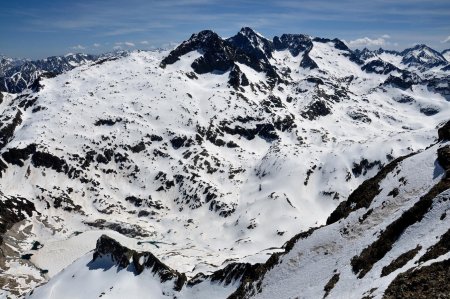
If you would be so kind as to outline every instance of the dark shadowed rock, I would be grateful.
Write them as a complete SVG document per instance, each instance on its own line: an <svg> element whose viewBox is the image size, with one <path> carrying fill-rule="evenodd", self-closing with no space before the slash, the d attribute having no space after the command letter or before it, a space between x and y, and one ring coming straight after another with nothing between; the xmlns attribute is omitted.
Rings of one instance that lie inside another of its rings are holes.
<svg viewBox="0 0 450 299"><path fill-rule="evenodd" d="M94 250L93 260L89 263L90 267L95 267L95 263L97 259L104 257L110 258L113 264L117 265L119 269L126 269L133 272L137 275L141 274L145 269L151 271L154 275L159 277L162 284L163 283L169 281L173 281L174 289L179 292L187 280L185 275L178 272L170 268L164 264L151 253L149 252L137 252L121 245L121 244L106 235L102 235L97 241L95 252Z"/></svg>
<svg viewBox="0 0 450 299"><path fill-rule="evenodd" d="M406 252L402 254L391 262L390 264L382 268L381 276L386 276L407 264L410 260L414 258L421 249L422 247L418 244L417 247Z"/></svg>
<svg viewBox="0 0 450 299"><path fill-rule="evenodd" d="M36 151L36 146L35 144L31 144L26 147L22 149L14 148L10 148L2 154L3 159L9 164L11 164L16 165L21 167L24 166L24 161L28 159L30 155L35 153Z"/></svg>
<svg viewBox="0 0 450 299"><path fill-rule="evenodd" d="M394 71L400 71L399 69L390 63L384 61L380 59L376 59L369 62L362 66L362 70L367 72L368 73L384 74L388 74Z"/></svg>
<svg viewBox="0 0 450 299"><path fill-rule="evenodd" d="M316 100L308 105L304 111L300 113L302 117L310 120L314 120L322 116L325 116L332 113L331 110L325 101L320 100Z"/></svg>
<svg viewBox="0 0 450 299"><path fill-rule="evenodd" d="M280 37L276 36L273 39L273 44L275 49L280 51L288 49L292 55L292 56L296 57L302 52L311 50L312 46L313 46L311 38L309 36L301 34L284 34Z"/></svg>
<svg viewBox="0 0 450 299"><path fill-rule="evenodd" d="M0 246L3 242L3 234L14 225L14 224L32 216L33 212L35 212L35 207L33 203L26 199L21 197L5 196L0 190ZM2 258L2 255L0 255L0 262Z"/></svg>
<svg viewBox="0 0 450 299"><path fill-rule="evenodd" d="M450 140L450 121L449 121L443 125L443 126L438 129L438 137L439 141Z"/></svg>
<svg viewBox="0 0 450 299"><path fill-rule="evenodd" d="M421 109L420 107L420 112L425 115L428 116L432 116L440 112L441 111L437 108L431 107L422 107Z"/></svg>
<svg viewBox="0 0 450 299"><path fill-rule="evenodd" d="M406 299L411 299L450 298L450 285L449 281L450 273L450 260L448 259L443 261L434 263L430 265L419 268L414 268L398 275L390 284L384 294L383 299L395 299L399 298Z"/></svg>
<svg viewBox="0 0 450 299"><path fill-rule="evenodd" d="M266 59L272 57L272 53L274 50L273 43L257 33L252 29L248 27L243 27L239 32L239 33L232 37L226 40L235 47L240 49L244 52L254 56L259 59Z"/></svg>
<svg viewBox="0 0 450 299"><path fill-rule="evenodd" d="M419 83L420 82L420 78L415 74L408 71L403 70L400 77L391 75L387 78L383 84L387 86L391 86L405 90L410 88L414 85Z"/></svg>
<svg viewBox="0 0 450 299"><path fill-rule="evenodd" d="M191 66L197 74L202 74L216 71L223 72L230 70L238 62L246 65L259 72L263 72L267 75L269 84L272 88L276 83L280 79L275 69L271 64L268 59L267 53L271 53L271 42L253 32L249 31L249 28L244 28L237 35L227 40L224 40L211 30L205 30L193 35L186 41L169 53L169 55L163 59L160 65L163 68L178 61L180 57L190 52L195 51L199 52L203 55L195 59ZM263 51L259 48L263 46Z"/></svg>
<svg viewBox="0 0 450 299"><path fill-rule="evenodd" d="M447 173L448 176L450 173L450 145L448 145L438 149L437 154L438 155L437 159L439 163L444 169Z"/></svg>
<svg viewBox="0 0 450 299"><path fill-rule="evenodd" d="M0 123L0 150L10 141L13 136L15 130L22 122L22 114L21 110L18 109L14 117L10 122L6 123Z"/></svg>

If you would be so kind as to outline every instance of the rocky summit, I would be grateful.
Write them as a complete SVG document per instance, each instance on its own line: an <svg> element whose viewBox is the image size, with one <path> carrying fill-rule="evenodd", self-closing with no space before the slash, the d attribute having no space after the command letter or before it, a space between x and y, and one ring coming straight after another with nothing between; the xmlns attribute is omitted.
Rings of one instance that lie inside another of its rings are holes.
<svg viewBox="0 0 450 299"><path fill-rule="evenodd" d="M118 52L98 56L79 54L36 61L1 58L0 145L0 298L400 298L448 298L450 186L450 65L447 54L421 44L403 51L350 49L344 41L301 34L283 34L270 39L247 27L227 39L210 30L199 31L171 50Z"/></svg>

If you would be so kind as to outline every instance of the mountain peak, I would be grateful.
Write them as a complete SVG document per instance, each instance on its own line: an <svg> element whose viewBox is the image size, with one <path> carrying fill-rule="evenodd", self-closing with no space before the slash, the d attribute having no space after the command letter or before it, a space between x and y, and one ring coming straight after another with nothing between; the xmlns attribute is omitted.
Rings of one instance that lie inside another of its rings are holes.
<svg viewBox="0 0 450 299"><path fill-rule="evenodd" d="M255 31L255 30L250 27L242 27L239 32L239 33L244 35L247 36L251 36L256 35L260 37L264 37L259 33Z"/></svg>
<svg viewBox="0 0 450 299"><path fill-rule="evenodd" d="M412 66L416 66L428 68L444 65L448 63L442 54L435 50L424 44L418 44L413 47L406 49L400 53L403 57L402 62L406 65Z"/></svg>
<svg viewBox="0 0 450 299"><path fill-rule="evenodd" d="M246 52L253 52L260 60L264 57L270 58L274 49L273 48L272 42L267 39L249 27L243 27L236 35L232 37L227 40L229 42L234 46L243 50Z"/></svg>

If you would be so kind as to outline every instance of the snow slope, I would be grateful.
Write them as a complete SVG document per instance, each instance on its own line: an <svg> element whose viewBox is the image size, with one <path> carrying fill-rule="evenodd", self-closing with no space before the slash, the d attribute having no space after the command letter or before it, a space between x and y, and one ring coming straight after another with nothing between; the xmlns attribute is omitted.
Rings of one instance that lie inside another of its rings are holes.
<svg viewBox="0 0 450 299"><path fill-rule="evenodd" d="M0 105L0 189L6 197L25 198L34 204L35 212L7 229L11 236L0 246L11 248L11 252L0 264L8 281L4 291L19 295L41 283L65 276L64 268L77 264L75 272L84 273L83 263L88 261L99 235L107 234L132 250L153 252L166 265L193 278L201 272L210 274L234 262L263 263L272 253L284 251L280 246L299 232L324 224L332 211L358 186L395 158L423 149L436 140L435 128L448 118L450 106L446 96L449 90L447 72L434 68L423 71L405 66L387 73L367 72L362 69L365 63L340 41L297 35L282 35L277 45L245 27L239 35L226 40L209 31L199 32L172 51L134 52L127 56L87 63L53 78L40 77L33 91L28 90L18 95L5 94ZM11 282L18 271L27 273L17 287ZM123 272L120 279L126 285L129 275ZM20 227L28 229L21 235L16 234ZM83 256L84 262L75 261Z"/></svg>
<svg viewBox="0 0 450 299"><path fill-rule="evenodd" d="M284 245L286 252L273 255L266 263L257 265L252 269L236 265L237 273L229 269L220 270L207 277L201 275L188 281L180 274L171 269L162 270L163 266L157 266L158 262L146 263L143 270L135 270L134 265L143 264L146 256L133 253L133 264L120 266L120 253L128 256L127 249L116 243L104 245L109 239L102 236L99 240L95 251L81 258L57 275L47 284L37 289L29 298L93 298L100 294L108 298L121 298L126 290L128 298L139 298L146 296L154 298L255 298L360 298L367 296L374 298L409 298L407 294L427 298L445 296L448 285L436 285L437 276L444 275L443 280L448 279L448 273L426 270L435 265L446 264L450 258L448 243L450 235L450 224L446 219L450 210L449 178L450 156L443 155L436 157L436 152L446 148L450 151L450 142L445 142L431 146L424 151L398 159L369 181L376 182L381 191L371 197L365 208L354 208L361 203L363 195L370 193L372 189L366 189L370 184L362 185L360 190L355 192L348 216L337 219L328 218L328 225L297 235ZM427 284L397 284L402 274L412 275L411 281L415 279L414 273L421 273ZM356 262L364 256L363 264ZM94 267L100 261L103 265ZM90 283L94 279L99 283ZM83 292L78 291L83 285Z"/></svg>

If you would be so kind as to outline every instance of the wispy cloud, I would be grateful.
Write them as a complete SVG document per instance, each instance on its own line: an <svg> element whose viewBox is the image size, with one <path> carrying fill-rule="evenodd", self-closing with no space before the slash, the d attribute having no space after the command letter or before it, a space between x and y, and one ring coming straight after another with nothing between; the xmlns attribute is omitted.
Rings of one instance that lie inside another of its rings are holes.
<svg viewBox="0 0 450 299"><path fill-rule="evenodd" d="M99 43L95 43L92 45L96 48L100 47L102 45Z"/></svg>
<svg viewBox="0 0 450 299"><path fill-rule="evenodd" d="M348 41L345 42L351 47L360 47L362 46L367 47L380 46L384 46L386 43L386 39L382 37L374 39L372 39L368 37L362 37L364 38L359 38L354 40Z"/></svg>
<svg viewBox="0 0 450 299"><path fill-rule="evenodd" d="M71 49L78 50L83 50L87 48L81 45L77 45L70 48L73 48Z"/></svg>
<svg viewBox="0 0 450 299"><path fill-rule="evenodd" d="M450 34L448 37L441 41L441 43L450 43Z"/></svg>
<svg viewBox="0 0 450 299"><path fill-rule="evenodd" d="M140 44L147 45L149 44L149 41L145 40L143 41L141 41Z"/></svg>
<svg viewBox="0 0 450 299"><path fill-rule="evenodd" d="M130 42L126 42L123 44L129 47L135 47L135 43Z"/></svg>

